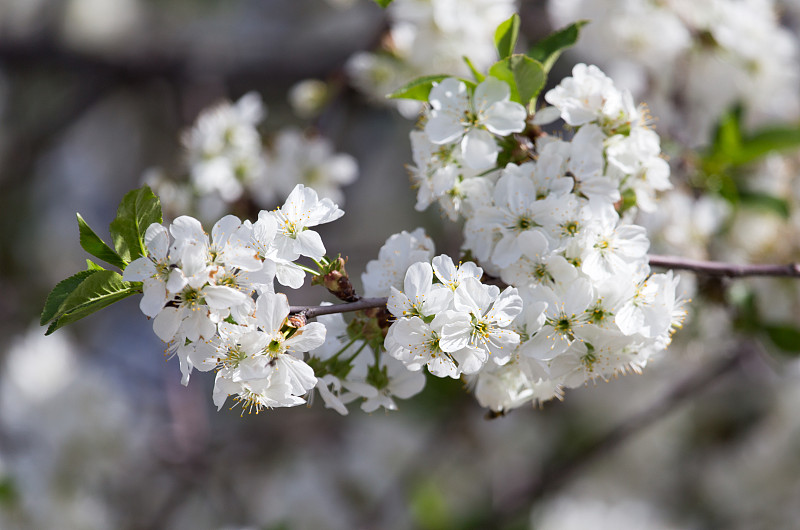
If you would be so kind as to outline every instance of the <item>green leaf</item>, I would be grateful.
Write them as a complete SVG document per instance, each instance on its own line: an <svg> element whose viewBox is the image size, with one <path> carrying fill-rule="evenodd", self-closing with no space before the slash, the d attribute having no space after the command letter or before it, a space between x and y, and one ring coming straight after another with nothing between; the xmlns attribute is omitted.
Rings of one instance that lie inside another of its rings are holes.
<svg viewBox="0 0 800 530"><path fill-rule="evenodd" d="M753 162L764 157L773 152L800 148L800 125L772 127L760 130L750 134L745 134L742 127L743 111L741 105L737 105L721 117L715 129L711 148L707 154L706 159L717 166L724 167L737 166Z"/></svg>
<svg viewBox="0 0 800 530"><path fill-rule="evenodd" d="M83 279L68 295L59 306L54 318L46 333L48 335L67 324L77 321L105 307L140 291L139 287L129 282L123 281L121 275L114 271L100 270L83 271L88 273Z"/></svg>
<svg viewBox="0 0 800 530"><path fill-rule="evenodd" d="M473 75L473 76L478 83L482 82L485 78L485 77L481 72L477 70L471 61L467 56L463 56L462 58L467 65Z"/></svg>
<svg viewBox="0 0 800 530"><path fill-rule="evenodd" d="M46 300L45 305L40 317L40 325L44 325L56 316L61 306L66 299L75 289L81 283L90 275L94 272L90 270L84 270L58 283L49 294Z"/></svg>
<svg viewBox="0 0 800 530"><path fill-rule="evenodd" d="M515 13L507 20L501 23L497 28L495 32L494 39L495 43L500 59L504 59L512 55L518 39L520 24L520 19L519 15Z"/></svg>
<svg viewBox="0 0 800 530"><path fill-rule="evenodd" d="M114 266L124 269L127 264L122 259L117 252L112 249L92 230L78 212L77 217L79 228L80 246L90 254Z"/></svg>
<svg viewBox="0 0 800 530"><path fill-rule="evenodd" d="M442 74L437 75L431 75L418 78L410 82L388 95L387 98L394 99L412 99L428 102L429 94L434 84L453 76ZM477 85L473 82L462 78L457 78L466 84L469 89L473 89Z"/></svg>
<svg viewBox="0 0 800 530"><path fill-rule="evenodd" d="M105 270L103 267L95 263L89 259L86 259L87 266L87 270Z"/></svg>
<svg viewBox="0 0 800 530"><path fill-rule="evenodd" d="M6 476L0 479L0 505L10 507L19 501L19 492L16 484L10 476Z"/></svg>
<svg viewBox="0 0 800 530"><path fill-rule="evenodd" d="M745 136L742 140L740 149L735 159L735 164L742 164L751 162L761 158L773 152L796 149L800 148L800 126L793 127L775 127L761 130L751 135Z"/></svg>
<svg viewBox="0 0 800 530"><path fill-rule="evenodd" d="M555 62L564 50L574 45L578 40L581 28L589 22L588 20L580 20L553 33L532 47L526 55L542 63L545 73L549 72Z"/></svg>
<svg viewBox="0 0 800 530"><path fill-rule="evenodd" d="M440 487L430 479L429 479L414 486L411 492L410 509L415 522L415 527L426 530L438 530L455 527L453 514L447 504L446 500Z"/></svg>
<svg viewBox="0 0 800 530"><path fill-rule="evenodd" d="M374 2L383 8L385 8L389 6L393 0L373 0Z"/></svg>
<svg viewBox="0 0 800 530"><path fill-rule="evenodd" d="M517 54L497 62L489 70L490 75L508 83L511 90L511 100L522 104L527 107L534 103L539 93L544 86L546 77L542 66L539 62L521 54Z"/></svg>
<svg viewBox="0 0 800 530"><path fill-rule="evenodd" d="M785 352L800 353L800 330L796 327L788 325L783 325L779 326L765 326L765 329L771 341L779 348Z"/></svg>
<svg viewBox="0 0 800 530"><path fill-rule="evenodd" d="M765 193L745 191L739 191L739 197L741 204L751 207L774 213L784 219L788 219L790 215L790 207L788 202L784 199L772 196Z"/></svg>
<svg viewBox="0 0 800 530"><path fill-rule="evenodd" d="M162 215L160 202L147 185L141 188L128 192L124 197L117 211L117 215L110 225L110 231L116 251L124 262L128 263L146 254L144 243L144 234L147 228L153 223L162 223Z"/></svg>

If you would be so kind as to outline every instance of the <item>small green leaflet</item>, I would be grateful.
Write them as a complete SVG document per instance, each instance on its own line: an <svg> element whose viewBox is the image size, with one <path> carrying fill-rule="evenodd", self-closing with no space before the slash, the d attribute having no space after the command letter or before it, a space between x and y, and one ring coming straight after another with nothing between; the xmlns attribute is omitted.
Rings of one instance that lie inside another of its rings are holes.
<svg viewBox="0 0 800 530"><path fill-rule="evenodd" d="M65 325L76 321L130 295L141 292L140 285L123 281L121 275L114 271L91 269L77 274L59 283L49 295L39 322L43 325L50 321L46 334L48 335Z"/></svg>
<svg viewBox="0 0 800 530"><path fill-rule="evenodd" d="M518 39L520 26L520 19L519 15L515 13L507 20L501 23L496 29L494 37L495 45L499 55L500 59L505 59L513 54Z"/></svg>
<svg viewBox="0 0 800 530"><path fill-rule="evenodd" d="M387 98L394 99L413 99L428 102L429 94L434 84L453 76L442 74L431 75L418 78L412 81L388 95ZM468 89L473 90L477 84L467 79L457 78L467 85Z"/></svg>
<svg viewBox="0 0 800 530"><path fill-rule="evenodd" d="M117 216L109 226L115 250L124 262L128 263L146 254L144 243L144 233L152 223L162 223L161 203L148 186L144 187L128 192L124 197L117 211Z"/></svg>
<svg viewBox="0 0 800 530"><path fill-rule="evenodd" d="M524 55L516 54L495 63L489 70L489 74L509 84L511 92L511 100L520 103L524 106L533 105L546 80L544 69L540 63Z"/></svg>
<svg viewBox="0 0 800 530"><path fill-rule="evenodd" d="M585 19L574 23L553 33L532 47L526 55L542 63L545 72L549 72L555 62L563 51L576 43L579 37L580 29L589 22Z"/></svg>
<svg viewBox="0 0 800 530"><path fill-rule="evenodd" d="M95 263L92 260L88 259L86 260L87 266L87 270L105 270L103 267Z"/></svg>
<svg viewBox="0 0 800 530"><path fill-rule="evenodd" d="M79 228L80 246L87 252L93 256L102 260L111 265L118 267L123 271L126 265L117 252L112 249L92 230L78 212L77 219Z"/></svg>
<svg viewBox="0 0 800 530"><path fill-rule="evenodd" d="M473 75L473 76L478 83L482 82L486 77L479 71L475 67L472 62L467 56L463 56L462 59L467 65Z"/></svg>

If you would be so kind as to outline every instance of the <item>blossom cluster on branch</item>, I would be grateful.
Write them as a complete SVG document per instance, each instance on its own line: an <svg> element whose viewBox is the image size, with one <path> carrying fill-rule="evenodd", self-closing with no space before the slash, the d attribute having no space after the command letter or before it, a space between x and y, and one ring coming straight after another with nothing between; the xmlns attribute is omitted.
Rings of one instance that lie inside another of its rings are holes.
<svg viewBox="0 0 800 530"><path fill-rule="evenodd" d="M316 186L296 184L281 208L261 211L254 222L224 215L207 235L198 219L182 215L164 227L158 201L146 187L126 196L111 227L113 250L79 218L82 246L93 255L123 270L121 275L95 264L58 285L49 298L41 319L54 330L129 295L142 291L141 310L153 320L154 331L179 359L185 385L192 370L217 371L213 402L221 407L231 395L247 411L304 404L317 391L327 406L345 415L351 402L359 402L364 411L398 408L395 399L409 398L423 389L426 375L464 380L481 405L497 413L562 396L564 390L631 371L641 371L655 355L666 348L687 314L676 275L650 271L648 231L636 221L640 212L656 212L659 193L671 189L670 171L647 109L594 65L579 64L542 98L546 105L536 108L550 68L562 50L575 42L581 23L565 28L525 55L514 53L520 24L516 14L496 28L494 44L500 59L481 73L470 59L465 61L473 79L443 75L421 76L389 95L425 106L416 129L410 135L413 164L408 167L420 212L436 202L451 221L463 223L462 259L436 253L434 242L420 229L393 234L362 273L363 294L355 290L341 257L330 258L315 226L337 220L344 213L330 197L340 193L322 173L343 165L329 159L302 175ZM246 194L275 197L289 190L258 183L266 165L258 125L265 112L257 95L247 94L234 105L224 104L201 114L195 127L183 136L194 187L234 201ZM297 289L307 276L348 305L317 312L293 308L278 286ZM331 153L302 143L298 135L286 134L277 139L272 163L288 176L319 151L321 160Z"/></svg>

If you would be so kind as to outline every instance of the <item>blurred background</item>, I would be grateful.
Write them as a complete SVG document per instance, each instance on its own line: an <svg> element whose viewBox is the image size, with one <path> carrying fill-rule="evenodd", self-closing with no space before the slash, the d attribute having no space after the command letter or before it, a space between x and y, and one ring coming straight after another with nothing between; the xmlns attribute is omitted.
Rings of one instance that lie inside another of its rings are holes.
<svg viewBox="0 0 800 530"><path fill-rule="evenodd" d="M76 211L103 237L124 192L148 182L162 197L167 215L191 213L208 222L229 211L254 219L259 209L280 205L284 197L225 199L195 182L185 135L205 109L255 91L263 101L267 115L258 125L268 153L262 179L289 179L280 145L285 131L326 142L318 167L343 154L358 171L340 172L342 219L320 230L329 252L349 256L348 269L355 281L390 234L423 226L442 252L458 255L461 229L434 208L418 213L404 165L412 162L409 141L417 107L387 103L381 95L422 74L463 72L462 54L484 69L494 61L492 36L498 23L517 11L528 44L577 19L594 20L550 75L553 86L579 61L593 61L649 106L672 167L675 186L656 215L641 221L651 228L654 251L704 259L775 263L800 260L800 159L787 140L742 163L722 158L715 149L715 125L737 104L746 110L741 125L745 139L771 127L793 132L800 112L797 53L800 3L722 0L692 10L689 2L424 0L397 0L387 12L368 0L0 0L0 336L0 528L439 529L464 528L793 528L800 517L800 365L793 358L800 345L798 280L712 281L683 273L691 317L668 351L641 375L631 375L568 392L564 399L489 419L460 382L429 379L426 390L392 412L363 413L356 407L344 418L320 403L241 417L238 410L216 410L211 400L212 376L200 373L181 387L177 359L165 361L164 348L133 297L45 338L37 319L47 294L57 282L85 267L86 255L77 243ZM322 291L308 288L291 293L292 304L318 303Z"/></svg>

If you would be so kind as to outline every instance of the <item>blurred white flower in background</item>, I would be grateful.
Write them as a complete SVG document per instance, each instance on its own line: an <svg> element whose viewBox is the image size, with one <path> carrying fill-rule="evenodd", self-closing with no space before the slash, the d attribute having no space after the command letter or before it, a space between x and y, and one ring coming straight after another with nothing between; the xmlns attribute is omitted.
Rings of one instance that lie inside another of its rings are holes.
<svg viewBox="0 0 800 530"><path fill-rule="evenodd" d="M796 37L780 24L778 5L773 0L712 0L701 2L689 0L668 0L660 2L641 2L626 0L551 0L548 5L550 17L554 27L561 27L580 19L590 19L572 53L600 65L622 86L631 90L636 98L646 100L662 127L669 130L678 141L693 147L709 143L712 126L721 114L737 102L743 102L749 126L773 121L786 121L800 117L800 76L798 66L798 45Z"/></svg>
<svg viewBox="0 0 800 530"><path fill-rule="evenodd" d="M390 28L382 50L375 52L359 52L351 57L346 67L352 83L374 101L380 103L392 102L408 118L415 118L421 107L420 102L404 100L386 100L385 96L414 79L425 75L442 74L469 76L470 72L462 58L467 56L479 71L485 70L497 60L493 39L496 26L511 16L515 9L515 0L394 0L387 10Z"/></svg>

